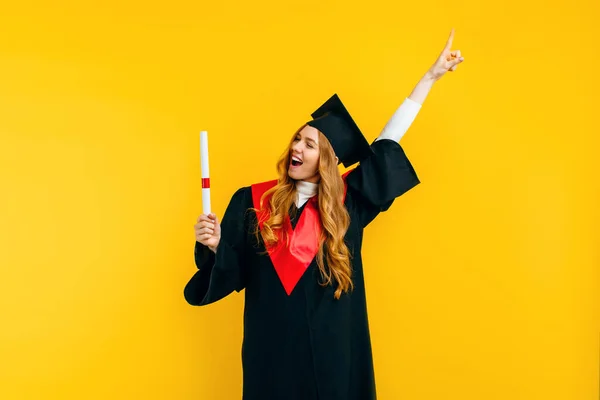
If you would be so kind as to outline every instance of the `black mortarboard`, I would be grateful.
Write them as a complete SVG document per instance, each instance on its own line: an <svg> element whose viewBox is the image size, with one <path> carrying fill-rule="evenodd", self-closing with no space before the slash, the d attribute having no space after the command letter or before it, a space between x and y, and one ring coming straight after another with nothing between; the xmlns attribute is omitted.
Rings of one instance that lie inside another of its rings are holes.
<svg viewBox="0 0 600 400"><path fill-rule="evenodd" d="M358 162L363 160L372 154L372 150L368 142L337 95L338 94L334 94L310 116L314 119L307 124L317 129L325 135L331 144L339 161L348 167Z"/></svg>

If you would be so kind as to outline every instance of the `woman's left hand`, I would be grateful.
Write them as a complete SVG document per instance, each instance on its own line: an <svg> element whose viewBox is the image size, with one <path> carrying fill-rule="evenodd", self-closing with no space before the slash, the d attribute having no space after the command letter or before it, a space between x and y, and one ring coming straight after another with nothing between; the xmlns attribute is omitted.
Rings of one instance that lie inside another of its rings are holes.
<svg viewBox="0 0 600 400"><path fill-rule="evenodd" d="M450 35L443 50L436 61L431 67L427 73L427 75L435 81L439 80L447 71L455 71L458 65L464 61L460 50L451 50L452 43L454 35L454 28L450 31Z"/></svg>

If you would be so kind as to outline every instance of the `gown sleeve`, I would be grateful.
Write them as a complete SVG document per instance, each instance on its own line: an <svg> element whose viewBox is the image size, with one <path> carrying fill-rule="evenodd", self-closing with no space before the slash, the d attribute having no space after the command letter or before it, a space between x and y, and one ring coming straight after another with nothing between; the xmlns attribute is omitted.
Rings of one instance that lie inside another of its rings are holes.
<svg viewBox="0 0 600 400"><path fill-rule="evenodd" d="M356 211L360 219L361 226L365 227L381 212L388 210L396 198L402 195L420 183L418 176L400 144L394 140L386 139L379 139L371 145L373 154L363 161L347 175L346 181L355 203Z"/></svg>
<svg viewBox="0 0 600 400"><path fill-rule="evenodd" d="M185 300L191 305L200 306L215 302L227 296L234 291L240 292L245 286L245 269L244 256L247 233L247 210L250 205L251 194L249 188L241 188L232 197L221 222L221 238L215 254L206 246L196 241L194 251L195 263L198 269L186 285L184 289Z"/></svg>

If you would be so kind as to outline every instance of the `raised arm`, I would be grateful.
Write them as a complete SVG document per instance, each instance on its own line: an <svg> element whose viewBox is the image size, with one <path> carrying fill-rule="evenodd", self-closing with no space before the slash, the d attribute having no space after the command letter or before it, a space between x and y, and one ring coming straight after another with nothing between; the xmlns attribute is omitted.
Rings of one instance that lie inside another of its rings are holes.
<svg viewBox="0 0 600 400"><path fill-rule="evenodd" d="M434 83L440 79L447 71L455 71L457 67L464 60L459 49L452 52L451 48L454 35L454 29L452 29L449 37L444 48L435 62L417 83L410 94L399 107L391 118L387 123L379 136L376 140L389 139L399 142L415 119L432 87Z"/></svg>

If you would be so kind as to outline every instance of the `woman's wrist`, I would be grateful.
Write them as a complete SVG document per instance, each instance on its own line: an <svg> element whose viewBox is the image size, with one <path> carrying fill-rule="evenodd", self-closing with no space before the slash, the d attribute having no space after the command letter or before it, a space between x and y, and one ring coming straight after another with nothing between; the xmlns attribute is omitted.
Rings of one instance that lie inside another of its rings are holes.
<svg viewBox="0 0 600 400"><path fill-rule="evenodd" d="M435 83L437 80L431 70L428 70L422 78L422 81L425 83Z"/></svg>

